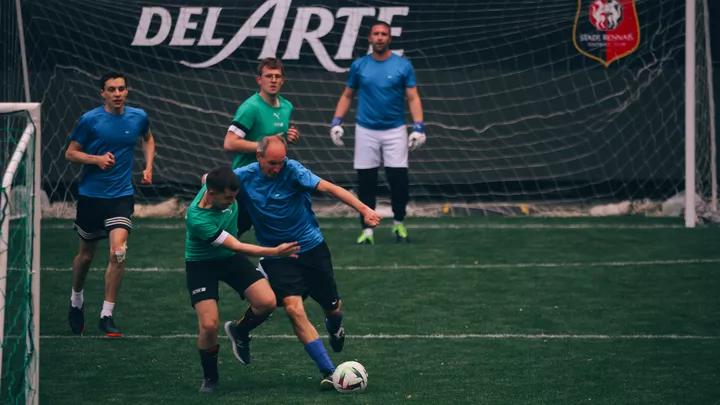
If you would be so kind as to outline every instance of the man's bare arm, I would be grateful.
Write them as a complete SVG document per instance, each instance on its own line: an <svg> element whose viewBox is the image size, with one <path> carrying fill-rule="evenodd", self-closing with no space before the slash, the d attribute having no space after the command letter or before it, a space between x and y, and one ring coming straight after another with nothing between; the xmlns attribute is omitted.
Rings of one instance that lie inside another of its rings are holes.
<svg viewBox="0 0 720 405"><path fill-rule="evenodd" d="M227 131L224 142L224 151L231 151L244 154L255 153L257 149L257 142L248 141L231 131Z"/></svg>

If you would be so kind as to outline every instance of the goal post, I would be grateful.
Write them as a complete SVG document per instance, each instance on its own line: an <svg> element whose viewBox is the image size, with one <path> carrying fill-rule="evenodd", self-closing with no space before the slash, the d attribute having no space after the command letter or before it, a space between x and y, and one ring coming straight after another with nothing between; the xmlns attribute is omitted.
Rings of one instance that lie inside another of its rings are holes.
<svg viewBox="0 0 720 405"><path fill-rule="evenodd" d="M39 397L40 301L40 241L42 178L41 169L41 103L0 103L0 117L2 121L2 157L1 165L3 170L0 194L0 340L0 356L2 366L0 384L0 402L16 405L37 405Z"/></svg>

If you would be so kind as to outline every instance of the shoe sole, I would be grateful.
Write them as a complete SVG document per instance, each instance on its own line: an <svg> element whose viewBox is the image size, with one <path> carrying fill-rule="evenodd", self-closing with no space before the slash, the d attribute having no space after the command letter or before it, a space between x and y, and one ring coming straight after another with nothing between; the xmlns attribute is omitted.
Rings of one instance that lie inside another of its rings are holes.
<svg viewBox="0 0 720 405"><path fill-rule="evenodd" d="M119 338L123 337L123 334L121 333L106 333L106 337L115 338Z"/></svg>
<svg viewBox="0 0 720 405"><path fill-rule="evenodd" d="M334 385L330 379L322 379L320 383L320 389L323 391L327 391L332 390L334 389Z"/></svg>
<svg viewBox="0 0 720 405"><path fill-rule="evenodd" d="M224 327L226 334L231 341L234 355L239 362L245 365L249 364L245 362L244 362L238 352L237 347L235 343L235 339L232 333L231 328L234 322L233 321L229 321L225 323Z"/></svg>

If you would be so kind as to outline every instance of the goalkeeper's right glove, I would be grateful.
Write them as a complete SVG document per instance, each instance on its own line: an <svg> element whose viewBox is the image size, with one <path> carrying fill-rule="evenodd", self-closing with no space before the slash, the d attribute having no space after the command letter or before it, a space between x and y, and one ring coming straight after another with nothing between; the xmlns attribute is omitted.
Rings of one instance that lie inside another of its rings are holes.
<svg viewBox="0 0 720 405"><path fill-rule="evenodd" d="M339 117L334 117L331 123L331 128L330 133L332 141L336 146L340 147L344 146L344 142L342 140L342 136L344 135L344 131L341 125L342 119Z"/></svg>

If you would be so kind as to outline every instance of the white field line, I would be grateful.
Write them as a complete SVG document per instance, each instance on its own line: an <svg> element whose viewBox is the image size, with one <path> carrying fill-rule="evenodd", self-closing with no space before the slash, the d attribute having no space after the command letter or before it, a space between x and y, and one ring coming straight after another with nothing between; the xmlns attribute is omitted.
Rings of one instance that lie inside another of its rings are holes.
<svg viewBox="0 0 720 405"><path fill-rule="evenodd" d="M511 269L534 268L571 268L594 267L622 267L645 266L664 266L710 264L720 264L720 259L678 259L676 260L621 261L593 262L523 263L511 263L503 264L499 263L487 264L462 264L440 265L407 265L391 264L380 266L334 266L335 270L357 271L370 270L395 270L452 269ZM147 272L151 273L158 272L162 273L185 272L184 268L138 267L140 268L126 268L125 271L132 272ZM71 272L73 268L69 265L65 267L42 267L41 271ZM105 268L96 267L92 270L105 270Z"/></svg>
<svg viewBox="0 0 720 405"><path fill-rule="evenodd" d="M720 336L690 335L667 334L663 335L647 334L618 335L598 334L507 334L381 334L345 335L348 339L371 340L405 340L409 339L426 340L476 340L507 339L540 340L552 339L557 340L720 340ZM121 339L147 339L151 340L170 339L192 339L197 338L197 334L170 334L168 335L126 335ZM80 337L73 335L42 335L40 339L116 339L98 335L84 336ZM294 335L284 334L276 335L254 335L253 338L264 339L287 339L292 340L297 339Z"/></svg>
<svg viewBox="0 0 720 405"><path fill-rule="evenodd" d="M639 224L635 225L615 224L598 224L588 223L566 224L439 224L406 224L407 229L568 229L570 230L575 229L579 230L586 229L676 229L683 228L683 225L663 224ZM184 223L166 224L147 224L137 223L133 225L133 229L185 229ZM340 229L357 230L359 229L356 223L322 223L321 220L320 225L321 229ZM41 226L44 229L72 229L72 223L66 224L49 224Z"/></svg>

